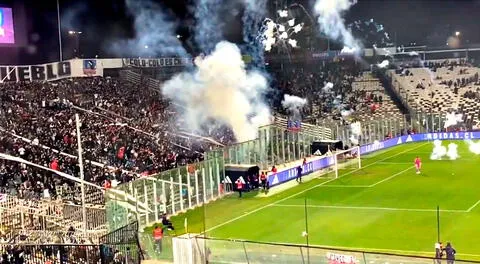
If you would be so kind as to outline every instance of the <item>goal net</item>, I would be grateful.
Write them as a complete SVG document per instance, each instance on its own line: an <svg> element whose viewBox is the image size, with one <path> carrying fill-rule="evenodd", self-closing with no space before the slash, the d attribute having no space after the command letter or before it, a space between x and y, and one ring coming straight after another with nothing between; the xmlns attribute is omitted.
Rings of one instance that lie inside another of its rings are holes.
<svg viewBox="0 0 480 264"><path fill-rule="evenodd" d="M335 151L331 153L331 157L329 162L331 165L329 168L329 172L333 177L337 178L343 174L348 173L352 171L360 169L361 165L360 148L358 146L345 150L341 150Z"/></svg>

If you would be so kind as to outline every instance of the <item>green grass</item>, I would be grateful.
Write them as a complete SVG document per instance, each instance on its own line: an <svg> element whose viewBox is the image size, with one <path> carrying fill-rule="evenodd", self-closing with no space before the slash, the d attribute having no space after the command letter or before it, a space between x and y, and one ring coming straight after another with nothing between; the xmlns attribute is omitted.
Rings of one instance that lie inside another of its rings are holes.
<svg viewBox="0 0 480 264"><path fill-rule="evenodd" d="M434 146L431 142L407 144L362 157L362 170L341 170L337 180L329 176L320 177L269 197L260 197L255 193L247 193L241 200L235 194L172 218L177 229L176 234L186 233L183 229L184 218L188 218L188 233L201 233L207 230L206 234L210 237L281 243L306 244L306 239L300 235L308 222L309 243L313 245L385 252L433 256L433 246L437 239L437 223L436 206L440 205L440 235L443 242L450 241L458 251L457 258L475 260L480 260L480 229L478 225L480 221L480 156L471 155L464 141L454 141L459 147L460 159L453 161L447 160L433 161L428 158ZM413 161L416 155L421 156L423 162L422 175L416 175L413 166ZM304 202L306 201L308 221L306 221ZM445 141L442 145L446 146L449 142Z"/></svg>

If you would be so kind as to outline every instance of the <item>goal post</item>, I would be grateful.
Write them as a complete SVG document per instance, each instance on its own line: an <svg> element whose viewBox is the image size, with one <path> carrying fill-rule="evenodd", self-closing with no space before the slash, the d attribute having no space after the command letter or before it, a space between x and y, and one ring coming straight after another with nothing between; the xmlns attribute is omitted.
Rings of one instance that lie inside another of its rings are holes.
<svg viewBox="0 0 480 264"><path fill-rule="evenodd" d="M335 151L333 154L333 165L332 169L334 170L335 174L335 178L339 178L339 170L357 170L361 168L360 146L356 146L346 150Z"/></svg>

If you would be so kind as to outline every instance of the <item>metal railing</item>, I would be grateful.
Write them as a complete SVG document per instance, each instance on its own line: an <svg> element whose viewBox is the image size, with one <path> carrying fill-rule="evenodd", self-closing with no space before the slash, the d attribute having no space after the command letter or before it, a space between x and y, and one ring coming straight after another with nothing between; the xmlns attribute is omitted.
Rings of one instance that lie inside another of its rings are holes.
<svg viewBox="0 0 480 264"><path fill-rule="evenodd" d="M354 250L350 250L322 247L292 244L269 243L249 241L234 240L210 238L205 238L200 236L194 237L181 236L174 238L174 243L178 251L174 253L174 263L183 263L187 264L194 263L269 263L287 264L296 263L307 264L314 263L347 264L379 263L400 264L407 263L414 264L437 264L442 261L431 257L373 252ZM475 261L470 261L456 260L455 263L480 263ZM434 256L436 252L432 251L430 255Z"/></svg>
<svg viewBox="0 0 480 264"><path fill-rule="evenodd" d="M134 222L129 224L103 236L100 240L102 244L101 247L101 253L102 259L108 263L113 262L117 258L124 260L124 263L139 264L143 258L142 250L140 246L138 234L139 229L138 222Z"/></svg>
<svg viewBox="0 0 480 264"><path fill-rule="evenodd" d="M109 230L114 230L138 220L141 229L154 223L159 222L164 214L173 215L195 207L216 199L223 195L224 167L225 162L222 155L217 155L202 162L191 164L166 171L147 177L141 178L106 191L106 199L107 221L109 226Z"/></svg>
<svg viewBox="0 0 480 264"><path fill-rule="evenodd" d="M63 244L55 245L0 245L0 254L6 263L44 263L61 264L66 263L77 264L92 263L90 264L110 263L114 262L102 262L100 254L100 246L96 245L67 245Z"/></svg>

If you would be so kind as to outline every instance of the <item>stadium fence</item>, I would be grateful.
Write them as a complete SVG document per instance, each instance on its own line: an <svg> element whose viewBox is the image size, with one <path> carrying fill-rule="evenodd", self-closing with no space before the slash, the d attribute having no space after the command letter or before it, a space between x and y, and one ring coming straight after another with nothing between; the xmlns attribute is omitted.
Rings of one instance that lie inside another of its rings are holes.
<svg viewBox="0 0 480 264"><path fill-rule="evenodd" d="M140 244L138 234L138 222L133 222L110 233L100 238L101 244L100 249L100 253L103 263L114 263L114 260L118 260L124 263L132 263L130 264L140 263L143 258L143 253Z"/></svg>
<svg viewBox="0 0 480 264"><path fill-rule="evenodd" d="M142 178L119 186L106 191L105 195L108 227L111 232L130 223L137 221L141 229L154 224L160 222L164 214L170 215L174 215L216 199L224 195L223 186L225 162L223 156L217 153L210 156L205 161L176 168L151 176Z"/></svg>
<svg viewBox="0 0 480 264"><path fill-rule="evenodd" d="M206 238L202 236L192 236L184 235L173 239L174 259L174 263L192 264L197 263L301 263L305 264L314 263L343 264L388 263L391 264L437 264L441 262L436 259L428 256L433 256L435 253L432 243L432 253L422 252L426 257L397 254L391 254L354 250L329 248L309 245L285 244L235 240L211 238ZM457 260L454 262L458 264L467 263L480 263L475 261L470 261Z"/></svg>
<svg viewBox="0 0 480 264"><path fill-rule="evenodd" d="M65 263L78 264L90 263L94 264L99 263L114 263L112 262L102 262L100 254L100 245L80 245L78 244L74 245L60 244L38 245L30 245L16 244L12 245L8 244L0 244L0 255L2 258L3 263L44 263L61 264Z"/></svg>

